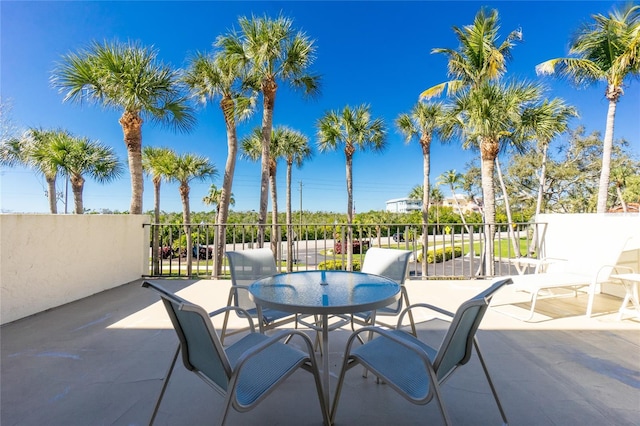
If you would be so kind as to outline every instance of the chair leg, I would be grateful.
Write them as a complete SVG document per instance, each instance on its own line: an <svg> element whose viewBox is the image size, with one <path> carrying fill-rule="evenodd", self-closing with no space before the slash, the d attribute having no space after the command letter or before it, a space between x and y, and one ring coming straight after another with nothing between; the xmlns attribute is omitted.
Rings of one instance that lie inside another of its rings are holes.
<svg viewBox="0 0 640 426"><path fill-rule="evenodd" d="M169 380L174 368L180 349L180 345L178 345L174 354L168 370L165 376L161 390L156 402L149 424L151 426L153 423L157 414L160 405L167 387Z"/></svg>
<svg viewBox="0 0 640 426"><path fill-rule="evenodd" d="M228 389L224 399L224 408L222 413L221 414L220 419L218 425L222 426L225 424L229 411L230 406L231 408L232 402L232 398L236 391L235 386L235 382L230 389Z"/></svg>
<svg viewBox="0 0 640 426"><path fill-rule="evenodd" d="M409 321L410 319L411 332L414 337L417 337L417 333L414 319L413 315L412 310L408 310ZM405 302L405 306L410 306L410 302L409 300L407 291L404 285L401 286L402 297L404 298Z"/></svg>
<svg viewBox="0 0 640 426"><path fill-rule="evenodd" d="M311 365L312 374L313 374L319 401L323 417L323 424L327 426L331 425L330 415L329 410L330 407L327 406L328 401L325 401L323 393L322 382L318 369L317 362L314 353L310 351L309 358L309 362ZM312 348L309 349L313 350Z"/></svg>
<svg viewBox="0 0 640 426"><path fill-rule="evenodd" d="M508 425L508 421L500 401L496 390L489 374L488 370L481 353L478 342L477 338L474 337L474 345L479 359L492 392L494 399L495 400L501 415L503 421L503 425Z"/></svg>
<svg viewBox="0 0 640 426"><path fill-rule="evenodd" d="M586 313L586 317L589 318L592 316L593 307L596 289L596 283L592 283L589 287L588 294L588 301Z"/></svg>
<svg viewBox="0 0 640 426"><path fill-rule="evenodd" d="M318 350L320 354L320 356L323 356L323 352L322 343L320 336L320 332L317 330L315 330L314 349L315 350L313 351ZM317 325L320 320L319 321L318 315L314 315L314 323Z"/></svg>
<svg viewBox="0 0 640 426"><path fill-rule="evenodd" d="M436 400L438 404L444 423L444 424L448 426L452 424L446 409L443 403L441 394L439 389L439 385L437 383L433 382L433 379L437 379L434 375L432 379L434 390L434 397Z"/></svg>
<svg viewBox="0 0 640 426"><path fill-rule="evenodd" d="M298 314L295 314L294 326L294 330L295 328L297 331L298 325ZM284 341L284 343L287 344L289 343L293 336L293 334L290 334Z"/></svg>
<svg viewBox="0 0 640 426"><path fill-rule="evenodd" d="M222 327L220 335L220 341L223 346L224 344L224 339L226 335L226 331L227 329L230 311L228 309L225 313ZM231 306L231 304L233 300L233 289L231 289L229 295L227 303L227 306Z"/></svg>

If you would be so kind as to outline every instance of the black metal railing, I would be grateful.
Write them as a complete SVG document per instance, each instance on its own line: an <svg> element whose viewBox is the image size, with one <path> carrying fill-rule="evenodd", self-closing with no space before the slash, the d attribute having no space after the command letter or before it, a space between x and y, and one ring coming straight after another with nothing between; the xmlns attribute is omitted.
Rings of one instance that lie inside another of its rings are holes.
<svg viewBox="0 0 640 426"><path fill-rule="evenodd" d="M410 265L410 277L415 278L468 278L517 274L514 260L521 257L540 257L544 252L545 223L496 224L491 227L476 223L472 224L445 223L428 225L414 224L351 224L353 247L353 269L358 271L367 249L374 246L406 249L414 251ZM186 227L181 224L151 224L151 239L149 247L153 247L154 232L158 233L157 260L150 249L150 270L152 276L167 277L187 277L187 250L185 228L191 233L192 276L199 277L228 278L224 252L230 250L244 250L258 247L258 224L229 223L224 226L224 243L221 247L221 267L216 269L216 240L223 227L209 223L191 224ZM346 269L348 225L341 223L327 224L290 224L293 241L286 242L287 225L266 225L264 247L271 247L283 272L316 269ZM483 256L486 245L485 229L492 229L494 245L494 271L487 273Z"/></svg>

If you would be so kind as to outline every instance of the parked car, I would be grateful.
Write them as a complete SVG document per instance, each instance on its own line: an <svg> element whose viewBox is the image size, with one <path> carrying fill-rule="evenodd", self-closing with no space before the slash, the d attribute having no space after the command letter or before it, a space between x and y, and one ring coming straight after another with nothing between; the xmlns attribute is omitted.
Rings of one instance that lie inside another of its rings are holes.
<svg viewBox="0 0 640 426"><path fill-rule="evenodd" d="M399 242L403 242L405 241L403 233L394 233L392 237L394 241Z"/></svg>

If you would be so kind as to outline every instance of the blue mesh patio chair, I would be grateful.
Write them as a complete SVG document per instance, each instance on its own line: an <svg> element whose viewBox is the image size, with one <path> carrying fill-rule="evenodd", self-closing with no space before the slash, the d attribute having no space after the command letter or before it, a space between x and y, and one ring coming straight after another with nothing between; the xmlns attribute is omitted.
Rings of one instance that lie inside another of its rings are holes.
<svg viewBox="0 0 640 426"><path fill-rule="evenodd" d="M361 270L362 272L380 275L389 278L401 285L401 297L396 303L377 310L375 316L376 324L388 326L393 328L394 325L383 323L379 321L379 316L398 316L401 312L403 308L403 301L406 306L410 305L408 294L404 285L408 270L409 261L412 251L408 250L385 249L374 247L367 250ZM352 320L352 330L354 322L365 326L372 325L373 313L371 312L354 313ZM410 311L408 314L412 333L415 337L416 333L413 315Z"/></svg>
<svg viewBox="0 0 640 426"><path fill-rule="evenodd" d="M259 319L256 305L249 297L248 287L255 281L261 278L279 273L272 251L268 248L261 248L238 251L227 251L226 254L228 259L232 285L229 292L227 306L234 306L242 309L235 312L241 317L248 315L254 319ZM284 312L271 309L262 308L263 320L259 327L261 332L292 322L296 323L296 315L289 312ZM247 328L228 331L228 324L230 311L226 311L224 318L221 333L221 340L224 344L224 339L228 336L247 331Z"/></svg>
<svg viewBox="0 0 640 426"><path fill-rule="evenodd" d="M512 283L511 278L497 280L487 289L461 305L455 314L429 304L415 304L405 309L398 320L398 326L402 323L403 316L407 311L417 308L427 308L451 318L451 323L439 348L432 348L407 332L398 329L390 330L372 326L366 326L353 333L348 339L343 364L339 377L331 413L331 421L334 421L346 372L357 364L363 365L366 369L370 370L406 399L415 404L427 404L435 397L445 424L451 424L441 396L440 387L455 370L469 361L474 346L480 362L503 421L506 426L507 419L481 353L475 334L493 296L503 285ZM370 332L379 335L363 345L352 348L358 334Z"/></svg>
<svg viewBox="0 0 640 426"><path fill-rule="evenodd" d="M209 318L225 311L239 309L234 307L226 307L207 315L202 307L193 304L166 290L157 284L145 280L143 287L151 289L159 293L180 341L174 354L166 375L149 424L153 424L180 352L185 367L194 373L224 397L224 406L218 424L224 424L231 406L239 412L249 411L257 405L279 385L299 368L312 372L314 377L324 424L329 424L328 411L323 397L321 381L310 338L298 330L282 331L270 337L254 331L251 319L246 316L250 324L250 332L226 348L222 344ZM295 335L300 336L306 347L306 352L280 341Z"/></svg>

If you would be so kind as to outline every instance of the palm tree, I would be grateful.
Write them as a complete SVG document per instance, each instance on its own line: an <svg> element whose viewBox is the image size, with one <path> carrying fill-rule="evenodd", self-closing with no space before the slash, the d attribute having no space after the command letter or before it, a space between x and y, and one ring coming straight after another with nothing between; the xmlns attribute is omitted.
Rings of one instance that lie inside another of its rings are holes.
<svg viewBox="0 0 640 426"><path fill-rule="evenodd" d="M239 62L220 51L214 56L198 54L191 59L189 66L182 79L190 89L193 96L198 98L200 102L204 104L219 97L219 105L225 121L227 140L227 156L219 202L216 202L217 211L216 218L216 255L215 270L217 276L221 274L225 243L226 227L232 196L232 188L238 149L237 124L250 117L255 108L255 93L246 88L242 70Z"/></svg>
<svg viewBox="0 0 640 426"><path fill-rule="evenodd" d="M277 185L276 181L278 154L278 145L282 142L283 134L282 128L278 127L272 129L270 140L269 173L269 182L272 204L272 212L271 249L276 260L278 256L278 246L279 238L277 238L278 232L277 224L278 218ZM240 142L242 149L241 157L253 161L257 161L261 158L262 150L262 133L261 128L257 127L249 135L243 138Z"/></svg>
<svg viewBox="0 0 640 426"><path fill-rule="evenodd" d="M453 102L457 104L450 116L449 129L462 126L463 122L456 115L467 107L473 108L477 111L466 115L482 115L483 104L486 110L488 106L497 104L491 97L496 96L500 98L501 86L492 86L491 83L499 81L506 71L507 60L511 58L511 50L515 43L523 38L520 28L509 33L504 41L498 42L499 19L497 10L493 10L487 14L482 8L475 16L473 24L462 28L452 27L460 43L458 50L443 48L436 48L431 52L445 54L448 58L448 73L452 80L433 86L422 93L420 98L429 98L440 95L446 87L449 95L460 96ZM493 240L495 216L495 203L493 183L494 160L499 150L499 143L495 138L496 134L487 129L481 131L482 117L478 116L475 123L469 125L469 132L481 139L475 142L481 151L482 165L483 196L485 207L485 257L486 273L492 276L494 267L493 258ZM509 123L515 122L515 117L509 116ZM501 122L508 117L499 117ZM465 137L467 145L471 139ZM485 123L487 127L491 127L491 123ZM505 104L504 100L499 102ZM445 135L451 134L447 131Z"/></svg>
<svg viewBox="0 0 640 426"><path fill-rule="evenodd" d="M541 212L543 197L545 190L546 171L548 147L550 143L554 138L568 129L568 122L571 117L578 117L577 111L574 107L566 105L562 99L558 98L550 100L545 100L539 105L529 109L526 114L522 119L528 126L532 137L537 140L537 145L540 150L542 155L539 180L539 186L535 213L537 218Z"/></svg>
<svg viewBox="0 0 640 426"><path fill-rule="evenodd" d="M192 248L193 250L191 230L189 197L190 189L190 182L195 179L200 180L214 177L218 174L215 166L209 162L208 158L193 154L186 154L178 155L174 153L171 160L172 165L168 174L168 179L179 183L179 190L183 208L183 220L186 239L187 275L190 276L192 271Z"/></svg>
<svg viewBox="0 0 640 426"><path fill-rule="evenodd" d="M448 74L452 79L427 89L421 93L420 98L430 98L441 95L446 88L448 95L454 95L463 89L479 87L484 82L499 79L506 71L507 60L511 58L511 50L516 41L522 40L522 33L521 29L514 30L498 45L499 18L497 9L487 13L483 7L477 12L473 24L460 28L454 25L453 30L460 43L459 49L437 48L432 49L432 53L442 53L448 57Z"/></svg>
<svg viewBox="0 0 640 426"><path fill-rule="evenodd" d="M113 42L100 44L94 41L87 49L64 55L52 74L52 84L65 94L63 101L72 101L80 103L91 101L109 109L122 110L122 116L118 119L123 131L125 145L127 149L132 191L130 210L130 214L141 214L143 193L142 144L142 125L144 120L150 119L178 130L188 131L196 121L180 90L177 72L157 60L157 51L132 42L126 43Z"/></svg>
<svg viewBox="0 0 640 426"><path fill-rule="evenodd" d="M448 186L451 191L452 197L453 199L463 224L468 233L470 233L470 230L467 224L455 190L461 187L463 179L463 175L459 173L454 169L450 169L439 176L437 183L439 185L444 185Z"/></svg>
<svg viewBox="0 0 640 426"><path fill-rule="evenodd" d="M161 183L163 179L167 179L172 165L172 161L175 157L175 153L171 150L167 148L160 148L145 146L142 152L142 161L143 171L151 176L154 187L154 225L152 239L152 262L155 276L160 273L159 254L158 250L161 250L159 239L160 203L160 195Z"/></svg>
<svg viewBox="0 0 640 426"><path fill-rule="evenodd" d="M379 118L371 118L370 107L366 105L361 105L354 108L347 106L341 111L328 111L317 123L318 147L320 152L333 151L338 149L340 145L344 145L344 150L346 161L347 207L347 233L346 237L347 259L347 270L352 270L353 240L352 232L353 214L353 187L352 170L353 156L357 150L364 151L368 149L375 151L382 151L386 146L386 131L383 120Z"/></svg>
<svg viewBox="0 0 640 426"><path fill-rule="evenodd" d="M291 187L292 168L294 164L299 168L303 165L304 161L311 158L313 154L312 149L309 144L308 138L300 132L292 129L285 129L284 136L281 144L278 144L279 152L278 154L284 158L287 165L286 178L287 191L286 194L286 212L287 234L288 253L287 260L287 272L293 271L293 257L295 240L293 231L292 222Z"/></svg>
<svg viewBox="0 0 640 426"><path fill-rule="evenodd" d="M423 199L424 195L424 186L422 185L415 185L411 190L408 195L408 198L416 200L419 200Z"/></svg>
<svg viewBox="0 0 640 426"><path fill-rule="evenodd" d="M69 177L74 198L75 214L84 214L83 199L83 191L85 180L84 176L88 175L99 183L107 183L122 176L123 168L112 148L105 146L99 142L84 138L74 137L67 133L58 133L58 136L53 139L50 146L51 158L58 168Z"/></svg>
<svg viewBox="0 0 640 426"><path fill-rule="evenodd" d="M223 201L223 190L217 188L216 184L211 184L208 194L204 198L203 196L202 202L206 205L214 205L216 210L216 218L219 214ZM229 198L229 205L235 205L235 199L232 192Z"/></svg>
<svg viewBox="0 0 640 426"><path fill-rule="evenodd" d="M240 33L235 31L218 39L216 44L223 49L224 54L243 65L248 73L248 78L258 85L263 96L263 115L261 129L262 140L261 151L261 189L260 194L258 243L261 248L264 242L264 229L266 222L268 198L268 187L270 160L270 151L275 101L279 81L290 84L294 88L302 88L307 96L319 93L319 76L310 74L307 71L315 59L315 44L304 33L294 31L292 20L282 16L272 19L265 15L264 17L239 18Z"/></svg>
<svg viewBox="0 0 640 426"><path fill-rule="evenodd" d="M57 214L57 202L56 181L59 170L58 164L54 160L51 145L55 139L67 135L66 131L58 130L48 130L31 128L18 138L12 138L4 142L0 146L0 164L11 167L18 165L22 165L35 170L43 175L47 184L47 193L49 204L49 209L52 214Z"/></svg>
<svg viewBox="0 0 640 426"><path fill-rule="evenodd" d="M407 143L415 139L418 141L421 147L423 156L423 176L422 205L422 234L426 235L427 233L430 187L429 177L430 173L430 147L433 136L438 133L442 125L442 121L445 115L444 111L444 107L442 103L429 103L417 102L410 113L406 113L400 114L396 120L396 125L400 131L405 137ZM422 262L422 276L427 277L427 262ZM423 258L426 259L427 251L426 243L423 247Z"/></svg>
<svg viewBox="0 0 640 426"><path fill-rule="evenodd" d="M430 202L435 205L436 209L436 226L438 226L439 222L439 206L441 206L444 199L443 193L442 192L439 188L435 187L430 189Z"/></svg>
<svg viewBox="0 0 640 426"><path fill-rule="evenodd" d="M556 74L570 79L579 85L601 81L606 82L605 96L609 102L604 140L597 206L597 213L606 212L609 183L615 116L618 101L623 94L624 80L640 75L640 5L629 3L620 11L616 9L607 16L599 14L592 16L594 22L581 28L573 40L569 53L572 57L551 59L536 66L537 74Z"/></svg>
<svg viewBox="0 0 640 426"><path fill-rule="evenodd" d="M509 144L518 147L524 142L522 117L528 114L527 110L540 100L541 92L539 87L525 82L507 84L486 82L476 89L467 91L455 97L451 109L445 132L447 136L457 135L463 142L463 148L473 147L480 150L485 230L485 273L492 276L494 270L493 255L493 237L495 230L495 204L494 171L495 161L499 152Z"/></svg>

